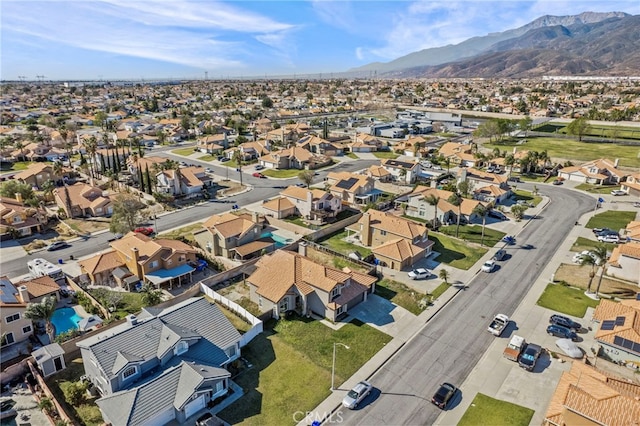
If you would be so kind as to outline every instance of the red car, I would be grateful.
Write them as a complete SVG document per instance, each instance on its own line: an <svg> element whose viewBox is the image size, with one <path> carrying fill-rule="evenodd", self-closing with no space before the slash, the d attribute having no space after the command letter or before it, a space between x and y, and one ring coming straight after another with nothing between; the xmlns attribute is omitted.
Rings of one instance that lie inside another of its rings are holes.
<svg viewBox="0 0 640 426"><path fill-rule="evenodd" d="M255 172L251 175L254 177L259 178L266 178L266 176L261 173L257 172Z"/></svg>
<svg viewBox="0 0 640 426"><path fill-rule="evenodd" d="M148 236L154 233L154 229L150 227L139 227L135 229L134 232L143 234L144 235Z"/></svg>

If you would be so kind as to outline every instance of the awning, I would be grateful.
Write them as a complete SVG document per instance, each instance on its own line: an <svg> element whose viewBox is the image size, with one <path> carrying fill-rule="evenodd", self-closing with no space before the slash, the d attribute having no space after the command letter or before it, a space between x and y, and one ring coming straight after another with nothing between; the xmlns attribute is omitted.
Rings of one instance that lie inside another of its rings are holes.
<svg viewBox="0 0 640 426"><path fill-rule="evenodd" d="M175 268L169 269L161 269L145 275L145 278L149 280L152 284L158 285L175 278L194 272L196 269L187 264L185 264Z"/></svg>
<svg viewBox="0 0 640 426"><path fill-rule="evenodd" d="M99 317L95 315L91 315L90 317L86 318L84 318L78 322L78 329L81 331L85 331L95 326L97 326L103 323L103 320Z"/></svg>

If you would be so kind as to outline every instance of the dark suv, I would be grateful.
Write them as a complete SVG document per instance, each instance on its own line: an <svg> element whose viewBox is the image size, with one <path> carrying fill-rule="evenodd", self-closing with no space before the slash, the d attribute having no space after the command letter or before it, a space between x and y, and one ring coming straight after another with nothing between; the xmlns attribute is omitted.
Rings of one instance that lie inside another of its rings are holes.
<svg viewBox="0 0 640 426"><path fill-rule="evenodd" d="M552 324L547 327L547 334L558 337L563 338L571 339L572 341L576 341L578 337L576 333L570 329L559 325Z"/></svg>
<svg viewBox="0 0 640 426"><path fill-rule="evenodd" d="M574 321L567 317L555 314L549 318L550 324L558 325L566 328L571 329L577 332L582 328L581 324Z"/></svg>
<svg viewBox="0 0 640 426"><path fill-rule="evenodd" d="M446 409L448 404L451 400L457 391L457 389L454 385L444 382L439 388L432 398L432 403L442 409Z"/></svg>

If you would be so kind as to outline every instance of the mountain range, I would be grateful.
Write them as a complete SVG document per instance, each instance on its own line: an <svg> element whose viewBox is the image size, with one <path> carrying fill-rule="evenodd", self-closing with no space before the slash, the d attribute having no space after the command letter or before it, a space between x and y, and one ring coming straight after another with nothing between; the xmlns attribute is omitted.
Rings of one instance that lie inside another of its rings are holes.
<svg viewBox="0 0 640 426"><path fill-rule="evenodd" d="M631 15L620 12L598 13L586 12L578 15L566 16L543 16L522 27L480 37L474 37L458 44L426 49L409 54L387 63L372 63L348 72L375 72L379 78L467 78L474 77L529 78L549 75L636 76L640 74L640 15Z"/></svg>

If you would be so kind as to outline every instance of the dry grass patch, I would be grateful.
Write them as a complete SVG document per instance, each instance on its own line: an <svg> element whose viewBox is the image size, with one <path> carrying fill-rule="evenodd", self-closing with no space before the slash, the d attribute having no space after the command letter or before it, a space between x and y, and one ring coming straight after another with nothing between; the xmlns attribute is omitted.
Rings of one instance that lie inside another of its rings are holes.
<svg viewBox="0 0 640 426"><path fill-rule="evenodd" d="M586 290L589 280L589 273L591 269L589 266L585 266L565 264L561 264L554 276L554 281L563 281L573 287L581 288ZM632 297L637 293L637 285L635 285L618 280L609 278L605 275L602 280L600 291L601 293L613 296L625 298ZM598 271L592 282L591 290L595 291L599 278L599 273Z"/></svg>

